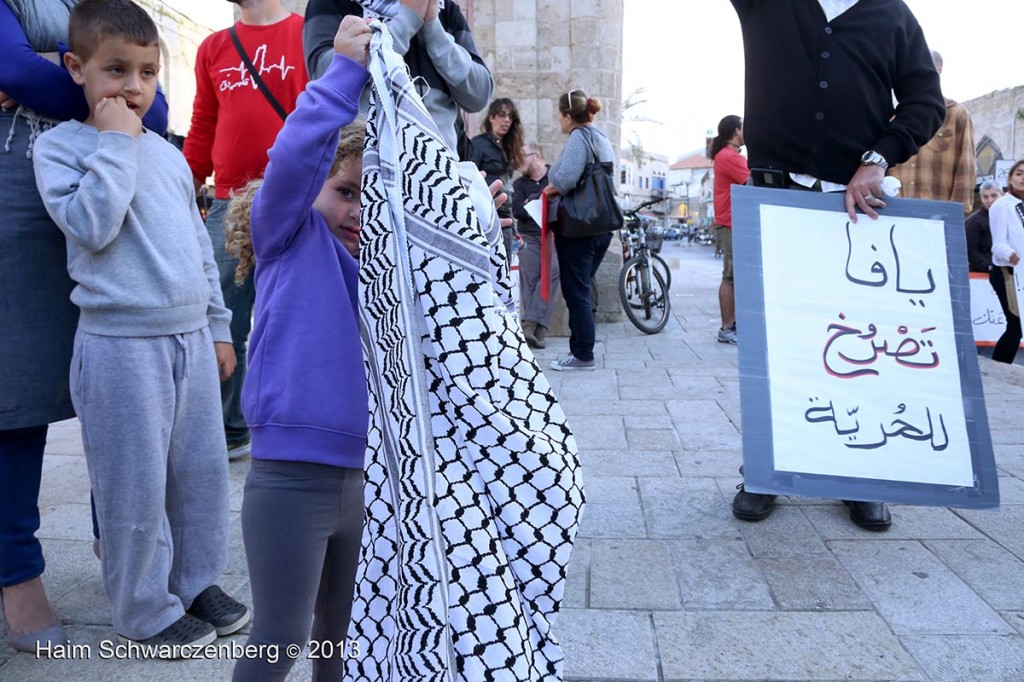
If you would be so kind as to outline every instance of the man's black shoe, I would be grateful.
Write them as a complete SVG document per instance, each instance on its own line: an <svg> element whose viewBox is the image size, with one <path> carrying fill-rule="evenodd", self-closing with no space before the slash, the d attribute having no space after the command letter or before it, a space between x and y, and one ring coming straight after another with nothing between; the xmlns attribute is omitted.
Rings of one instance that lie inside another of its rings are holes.
<svg viewBox="0 0 1024 682"><path fill-rule="evenodd" d="M852 522L863 529L875 532L885 532L891 527L892 521L891 515L884 503L857 501L843 501L850 509L849 515Z"/></svg>
<svg viewBox="0 0 1024 682"><path fill-rule="evenodd" d="M760 521L768 517L772 512L776 498L775 495L753 493L745 491L743 484L737 486L738 491L732 503L732 512L736 518L746 521Z"/></svg>

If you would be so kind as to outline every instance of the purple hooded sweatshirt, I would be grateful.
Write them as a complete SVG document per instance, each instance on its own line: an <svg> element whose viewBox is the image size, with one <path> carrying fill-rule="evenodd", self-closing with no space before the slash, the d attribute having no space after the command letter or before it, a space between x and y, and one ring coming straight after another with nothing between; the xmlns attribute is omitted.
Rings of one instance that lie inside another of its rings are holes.
<svg viewBox="0 0 1024 682"><path fill-rule="evenodd" d="M330 171L338 143L339 129L352 122L358 113L359 96L369 76L365 68L338 54L322 78L309 83L270 150L264 183L257 193L251 211L252 242L256 258L254 324L250 339L248 375L243 390L243 407L252 435L252 458L299 461L362 469L368 429L368 399L357 312L358 262L331 233L324 219L312 206Z"/></svg>

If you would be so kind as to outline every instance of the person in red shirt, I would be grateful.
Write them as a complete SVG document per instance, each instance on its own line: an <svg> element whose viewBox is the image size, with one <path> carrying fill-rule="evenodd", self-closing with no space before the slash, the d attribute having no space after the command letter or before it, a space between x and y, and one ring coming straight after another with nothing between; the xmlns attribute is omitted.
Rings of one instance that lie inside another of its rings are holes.
<svg viewBox="0 0 1024 682"><path fill-rule="evenodd" d="M722 325L718 333L718 342L723 343L737 344L735 308L735 292L733 274L732 224L731 205L731 184L746 184L749 177L748 161L738 153L744 143L742 121L739 116L730 115L723 118L718 125L718 134L712 141L709 155L713 160L714 181L713 194L715 217L714 231L718 248L722 252L723 264L723 275L719 290L719 299Z"/></svg>
<svg viewBox="0 0 1024 682"><path fill-rule="evenodd" d="M269 159L267 154L283 125L283 114L290 113L308 81L302 42L303 17L285 9L280 0L229 0L240 6L241 18L234 26L239 42L276 104L262 91L233 42L230 28L215 32L200 44L195 68L197 87L190 130L183 151L195 180L197 192L211 173L215 176L215 197L205 222L214 248L225 304L232 312L231 333L238 364L235 372L221 387L229 460L243 457L249 453L250 433L241 408L241 395L246 373L247 343L255 294L251 272L241 286L233 282L237 260L226 253L222 223L231 194L262 175Z"/></svg>

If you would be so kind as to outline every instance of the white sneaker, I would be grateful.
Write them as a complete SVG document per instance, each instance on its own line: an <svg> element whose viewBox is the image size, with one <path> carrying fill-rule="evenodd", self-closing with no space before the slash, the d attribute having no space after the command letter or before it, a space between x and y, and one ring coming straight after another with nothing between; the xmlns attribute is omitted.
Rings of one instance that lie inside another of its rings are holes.
<svg viewBox="0 0 1024 682"><path fill-rule="evenodd" d="M597 367L594 360L587 361L579 360L574 355L570 355L560 360L555 360L550 363L550 368L557 371L582 371L593 370Z"/></svg>
<svg viewBox="0 0 1024 682"><path fill-rule="evenodd" d="M243 443L229 447L227 451L229 461L235 461L243 459L249 456L251 452L251 440L248 440Z"/></svg>

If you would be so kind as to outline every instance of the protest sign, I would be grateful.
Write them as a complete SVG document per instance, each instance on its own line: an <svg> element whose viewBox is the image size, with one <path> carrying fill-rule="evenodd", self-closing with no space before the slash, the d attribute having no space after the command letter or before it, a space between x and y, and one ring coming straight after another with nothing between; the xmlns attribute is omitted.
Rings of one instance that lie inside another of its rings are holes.
<svg viewBox="0 0 1024 682"><path fill-rule="evenodd" d="M862 215L854 225L843 208L843 195L733 186L735 268L746 489L753 492L975 508L998 506L998 485L973 336L961 206L947 202L891 200L877 221Z"/></svg>
<svg viewBox="0 0 1024 682"><path fill-rule="evenodd" d="M971 317L973 333L976 345L980 347L993 347L1006 328L1006 319L1001 307L998 297L990 284L989 275L984 273L970 273L971 307ZM1024 300L1024 281L1018 268L1014 274L1015 278L1018 300ZM1024 347L1024 341L1020 344Z"/></svg>

